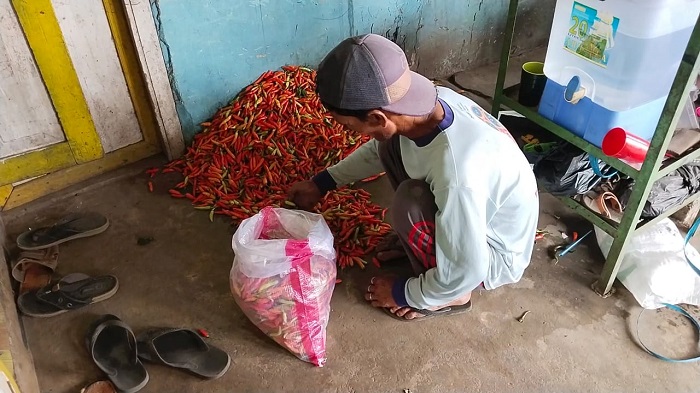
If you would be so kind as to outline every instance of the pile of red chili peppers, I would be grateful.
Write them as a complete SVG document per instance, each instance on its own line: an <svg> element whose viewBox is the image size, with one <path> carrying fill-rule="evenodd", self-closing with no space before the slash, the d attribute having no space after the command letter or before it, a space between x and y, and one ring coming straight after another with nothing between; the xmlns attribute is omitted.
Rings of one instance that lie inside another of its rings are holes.
<svg viewBox="0 0 700 393"><path fill-rule="evenodd" d="M225 215L237 222L255 214L266 206L289 207L286 191L296 181L307 180L317 173L347 156L370 137L353 135L336 122L324 108L315 92L315 71L304 67L286 66L279 71L266 71L254 82L243 90L229 105L219 109L211 121L202 123L203 131L197 134L184 156L166 165L161 172L179 172L185 178L169 191L173 197L189 199L196 209L208 210L211 220L216 215ZM361 258L374 249L391 227L383 221L386 210L371 202L370 194L363 190L346 187L328 194L314 210L323 215L334 234L340 267L358 265L363 268L367 262ZM158 168L147 171L152 177L159 172Z"/></svg>

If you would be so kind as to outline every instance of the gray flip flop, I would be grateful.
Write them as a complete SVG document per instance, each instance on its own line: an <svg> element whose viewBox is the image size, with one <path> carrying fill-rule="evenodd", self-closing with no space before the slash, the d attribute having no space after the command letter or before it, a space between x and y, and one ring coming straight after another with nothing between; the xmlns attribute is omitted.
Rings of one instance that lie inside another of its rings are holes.
<svg viewBox="0 0 700 393"><path fill-rule="evenodd" d="M438 310L433 311L429 310L411 308L411 311L415 312L424 316L422 317L411 319L407 319L403 317L397 315L393 313L387 308L383 308L383 311L393 318L405 322L412 322L425 320L441 316L456 315L465 313L471 310L472 306L471 300L465 304L457 306L450 306L442 308Z"/></svg>
<svg viewBox="0 0 700 393"><path fill-rule="evenodd" d="M136 339L132 329L116 316L108 314L93 322L86 337L86 344L94 362L108 377L115 386L119 392L134 393L144 388L149 380L149 374L138 357Z"/></svg>
<svg viewBox="0 0 700 393"><path fill-rule="evenodd" d="M30 230L19 235L17 239L17 244L20 249L27 250L37 250L47 248L72 240L96 235L105 231L109 227L109 222L107 218L97 213L85 213L79 214L75 213L65 217L52 226Z"/></svg>
<svg viewBox="0 0 700 393"><path fill-rule="evenodd" d="M71 310L78 309L93 303L105 300L113 296L118 290L119 285L116 277L109 275L93 277L80 273L73 273L38 290L27 292L19 296L17 300L18 309L25 315L35 317L49 317L61 314Z"/></svg>
<svg viewBox="0 0 700 393"><path fill-rule="evenodd" d="M206 344L204 340L195 332L189 329L167 328L155 328L138 335L138 354L140 358L148 361L182 369L204 378L215 379L224 375L230 366L231 358L227 353L220 349Z"/></svg>

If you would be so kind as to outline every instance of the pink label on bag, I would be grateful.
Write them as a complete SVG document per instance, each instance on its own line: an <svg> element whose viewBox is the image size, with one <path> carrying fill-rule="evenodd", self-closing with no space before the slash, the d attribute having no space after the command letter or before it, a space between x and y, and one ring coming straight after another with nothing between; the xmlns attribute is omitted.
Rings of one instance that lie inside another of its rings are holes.
<svg viewBox="0 0 700 393"><path fill-rule="evenodd" d="M321 353L318 354L314 346L313 329L313 325L318 323L320 319L320 313L318 307L318 302L310 296L315 290L311 279L313 276L311 270L311 258L312 254L307 241L288 240L285 249L286 255L292 258L292 270L290 273L290 283L295 295L295 309L300 328L301 340L306 352L309 356L309 362L319 366L323 366L319 359L325 360L325 351L321 346Z"/></svg>

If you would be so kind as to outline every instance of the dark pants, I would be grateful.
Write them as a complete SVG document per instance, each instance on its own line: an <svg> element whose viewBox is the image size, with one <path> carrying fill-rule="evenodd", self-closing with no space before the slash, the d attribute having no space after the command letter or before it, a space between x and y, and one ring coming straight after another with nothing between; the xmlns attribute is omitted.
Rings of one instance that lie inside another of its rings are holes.
<svg viewBox="0 0 700 393"><path fill-rule="evenodd" d="M436 266L435 245L435 217L437 210L433 195L428 184L421 180L411 179L406 172L401 157L399 136L394 136L389 140L380 143L379 156L391 184L395 192L391 207L391 213L392 225L400 240L407 254L416 275L423 273L427 270Z"/></svg>

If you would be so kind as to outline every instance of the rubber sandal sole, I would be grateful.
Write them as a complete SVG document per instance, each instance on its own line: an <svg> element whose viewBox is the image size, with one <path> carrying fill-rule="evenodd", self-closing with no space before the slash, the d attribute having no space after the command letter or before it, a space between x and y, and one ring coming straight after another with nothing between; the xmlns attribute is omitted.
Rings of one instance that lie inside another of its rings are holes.
<svg viewBox="0 0 700 393"><path fill-rule="evenodd" d="M181 370L191 375L208 380L214 380L219 378L226 374L226 373L230 368L232 361L230 355L224 368L217 374L213 376L205 376L201 374L195 372L189 369L177 367L162 363L158 360L153 359L150 355L139 353L139 358L148 362L159 365L165 367Z"/></svg>
<svg viewBox="0 0 700 393"><path fill-rule="evenodd" d="M420 310L412 308L411 307L412 311L424 315L423 317L408 319L397 315L393 313L387 308L382 308L383 311L394 319L399 320L403 322L413 322L431 319L433 318L445 316L451 316L463 314L469 312L472 308L472 304L470 300L469 302L464 305L458 306L450 306L436 311Z"/></svg>

